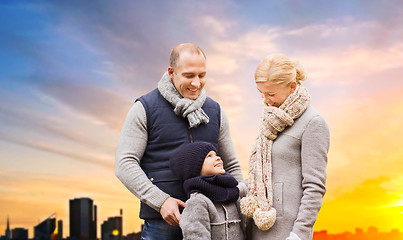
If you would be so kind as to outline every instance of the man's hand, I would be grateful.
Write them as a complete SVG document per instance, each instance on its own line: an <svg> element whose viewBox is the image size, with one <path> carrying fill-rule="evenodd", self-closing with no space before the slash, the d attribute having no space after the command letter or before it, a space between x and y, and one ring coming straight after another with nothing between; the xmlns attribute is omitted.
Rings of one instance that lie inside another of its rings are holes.
<svg viewBox="0 0 403 240"><path fill-rule="evenodd" d="M179 206L185 207L185 203L181 200L170 197L168 197L162 205L160 209L160 213L165 221L170 225L174 226L178 226L179 225L179 221L181 217L179 210Z"/></svg>

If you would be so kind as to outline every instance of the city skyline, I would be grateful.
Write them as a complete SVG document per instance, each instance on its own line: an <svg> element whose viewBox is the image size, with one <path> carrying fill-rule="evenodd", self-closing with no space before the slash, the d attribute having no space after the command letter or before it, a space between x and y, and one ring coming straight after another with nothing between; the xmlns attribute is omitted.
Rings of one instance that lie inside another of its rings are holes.
<svg viewBox="0 0 403 240"><path fill-rule="evenodd" d="M352 233L347 231L342 233L334 234L328 234L327 231L322 231L314 232L314 235L313 240L378 240L382 239L383 240L399 240L403 239L403 234L397 229L393 229L389 232L379 232L377 228L373 226L371 226L365 232L364 230L360 228L356 228L354 232Z"/></svg>
<svg viewBox="0 0 403 240"><path fill-rule="evenodd" d="M207 82L205 86L207 94L218 102L228 117L235 150L245 178L248 171L248 158L257 132L262 109L262 101L254 83L254 72L259 62L268 54L278 52L300 61L308 73L308 79L304 83L312 96L312 105L325 117L330 129L330 147L328 165L327 190L315 229L336 233L375 226L382 232L397 228L403 231L403 148L403 129L401 125L403 118L403 82L400 74L403 70L403 5L396 1L358 0L322 1L258 0L253 3L233 0L218 1L172 0L111 2L107 1L0 1L0 121L0 230L5 228L6 213L19 227L32 226L55 211L64 220L68 214L68 204L64 201L81 195L98 201L98 219L106 219L122 208L125 213L124 233L139 231L142 221L138 218L139 200L123 186L114 174L114 158L120 131L127 113L135 99L157 87L157 82L168 67L170 49L180 42L193 42L199 45L207 55Z"/></svg>
<svg viewBox="0 0 403 240"><path fill-rule="evenodd" d="M10 232L16 229L27 229L28 233L33 232L29 236L30 240L34 238L34 229L38 228L42 228L43 225L47 230L44 232L57 232L58 238L62 237L63 239L68 237L72 240L92 240L96 239L111 240L122 240L123 233L122 229L123 209L119 209L119 215L111 216L107 216L109 217L98 224L97 217L97 208L92 199L85 197L77 197L79 198L69 199L69 213L68 220L64 219L58 218L56 212L45 218L46 219L38 220L37 226L32 226L32 231L29 231L30 228L12 227L8 216L7 219L7 227L5 230L5 240L10 240L14 238L14 236L10 236ZM120 231L117 233L118 239L110 238L106 235L102 238L104 231L105 235L115 229ZM46 226L48 221L51 221L50 226ZM0 228L0 237L2 237L2 231ZM136 232L131 232L126 234L138 233ZM71 223L72 223L76 224L71 227ZM60 232L60 225L63 228ZM66 225L62 222L70 223Z"/></svg>
<svg viewBox="0 0 403 240"><path fill-rule="evenodd" d="M366 232L361 228L355 228L354 232L345 231L337 233L328 234L327 230L315 230L313 240L326 240L339 239L350 240L368 239L368 236L375 240L378 236L386 237L390 237L392 238L387 240L398 240L402 239L403 235L397 228L393 229L390 229L390 231L379 232L377 227L373 226L369 226ZM100 237L97 239L108 240L110 239L107 236L103 237L103 232L102 228L106 229L108 233L115 229L119 230L119 233L113 234L119 237L115 240L121 240L123 235L138 234L138 232L123 233L121 228L124 221L123 214L123 210L121 209L119 210L120 214L117 216L110 216L105 220L98 224L97 220L95 218L95 223L97 226L101 226L101 228L96 227L100 232L95 235ZM76 205L80 201L88 199L90 202L91 207L93 200L85 197L78 197L80 198L69 199L70 206L74 206L74 201ZM55 222L57 221L59 225L57 226L63 225L59 222L64 220L62 219L56 219L57 213L53 213L52 215L41 221L41 224L48 219L54 216ZM22 230L26 229L17 227L15 228L9 228L9 230L13 231L17 229ZM62 233L62 238L72 237L69 230L69 235L63 235ZM69 221L72 221L72 217L76 218L70 211ZM9 218L7 218L7 223L9 223ZM5 231L5 235L7 235L7 229ZM85 220L88 218L84 216ZM32 237L28 238L32 240ZM34 228L38 226L33 226ZM0 233L2 232L0 228ZM2 237L1 233L0 237Z"/></svg>

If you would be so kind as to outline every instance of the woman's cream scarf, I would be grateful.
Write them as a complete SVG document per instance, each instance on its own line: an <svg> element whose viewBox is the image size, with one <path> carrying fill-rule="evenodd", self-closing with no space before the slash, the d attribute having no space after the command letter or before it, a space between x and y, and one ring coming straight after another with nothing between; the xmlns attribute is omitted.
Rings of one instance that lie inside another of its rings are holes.
<svg viewBox="0 0 403 240"><path fill-rule="evenodd" d="M291 93L279 108L270 106L265 107L259 135L255 141L250 159L249 165L248 193L246 197L241 199L241 212L249 218L253 218L255 223L258 228L264 231L270 229L274 224L276 217L276 211L273 207L272 171L271 155L273 142L279 133L283 131L286 127L293 125L295 119L301 116L310 104L310 96L306 88L299 84L293 93Z"/></svg>

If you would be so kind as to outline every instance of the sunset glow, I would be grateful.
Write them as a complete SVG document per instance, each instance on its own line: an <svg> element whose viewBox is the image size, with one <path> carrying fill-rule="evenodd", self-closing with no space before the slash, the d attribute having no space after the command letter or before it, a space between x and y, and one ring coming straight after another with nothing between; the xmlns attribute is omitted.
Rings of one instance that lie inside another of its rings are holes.
<svg viewBox="0 0 403 240"><path fill-rule="evenodd" d="M399 230L403 233L403 120L403 45L403 7L393 1L340 1L328 2L306 1L255 1L251 3L236 1L95 1L6 1L0 2L0 116L0 235L4 234L8 215L11 228L22 227L29 229L29 237L33 237L33 227L54 212L63 222L63 236L69 236L69 198L90 197L98 209L98 226L109 217L118 216L123 208L123 235L140 230L139 200L124 187L114 174L115 149L125 117L134 100L157 87L157 83L168 66L170 49L180 42L194 42L203 49L207 57L207 94L219 103L229 118L233 142L245 177L248 171L248 161L253 142L257 134L262 102L253 79L256 66L268 54L278 52L300 61L308 73L308 79L304 84L312 94L312 104L327 120L331 135L328 168L327 190L315 229L336 233L375 226L381 231Z"/></svg>

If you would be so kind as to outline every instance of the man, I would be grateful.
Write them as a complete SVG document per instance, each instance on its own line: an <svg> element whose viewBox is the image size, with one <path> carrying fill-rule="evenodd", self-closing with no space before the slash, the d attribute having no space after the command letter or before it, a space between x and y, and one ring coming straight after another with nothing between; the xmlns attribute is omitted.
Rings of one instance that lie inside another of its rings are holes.
<svg viewBox="0 0 403 240"><path fill-rule="evenodd" d="M129 112L122 130L117 149L115 174L129 190L141 200L140 218L145 220L142 236L146 239L182 239L181 231L178 226L180 218L180 208L185 207L186 195L183 189L181 181L175 177L169 167L169 158L178 148L187 143L201 141L210 142L217 147L224 163L225 170L234 176L240 183L243 179L239 163L236 157L230 135L228 119L218 104L206 95L204 88L206 81L206 58L203 52L197 45L190 43L183 43L173 48L170 57L170 66L158 84L158 88L136 100ZM241 192L246 190L246 185L242 184Z"/></svg>

